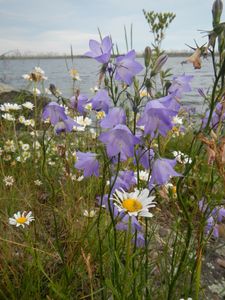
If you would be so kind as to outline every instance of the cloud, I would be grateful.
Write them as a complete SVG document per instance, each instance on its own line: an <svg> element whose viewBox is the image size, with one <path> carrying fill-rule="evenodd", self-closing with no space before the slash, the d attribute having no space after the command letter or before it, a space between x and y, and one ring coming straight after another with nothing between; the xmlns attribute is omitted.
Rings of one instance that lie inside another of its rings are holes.
<svg viewBox="0 0 225 300"><path fill-rule="evenodd" d="M18 49L22 53L30 52L34 53L47 53L51 52L56 53L69 53L71 44L73 46L74 54L82 54L88 50L88 42L90 38L98 39L98 34L92 34L88 32L82 32L75 30L55 30L43 32L39 34L32 36L28 38L24 38L24 32L17 31L14 35L9 37L8 39L6 35L2 37L0 33L1 39L0 37L1 52L5 52L10 50L14 50Z"/></svg>

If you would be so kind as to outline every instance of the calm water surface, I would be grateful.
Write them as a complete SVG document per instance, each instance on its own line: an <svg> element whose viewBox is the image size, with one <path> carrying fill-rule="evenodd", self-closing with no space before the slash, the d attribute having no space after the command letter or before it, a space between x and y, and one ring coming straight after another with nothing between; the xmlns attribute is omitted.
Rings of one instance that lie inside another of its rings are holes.
<svg viewBox="0 0 225 300"><path fill-rule="evenodd" d="M36 66L40 66L45 72L48 79L45 83L45 87L48 87L50 83L54 83L62 92L65 97L70 97L72 93L72 81L68 72L67 65L71 69L72 65L71 60L67 60L67 64L66 63L65 59L40 59L36 58L34 59L14 59L0 60L0 81L14 86L18 88L27 88L27 82L22 77L22 75L28 73ZM202 99L196 90L200 87L206 91L212 85L213 77L213 70L210 58L203 60L202 67L200 70L194 70L192 64L180 64L187 58L183 57L169 57L165 67L168 68L172 68L172 73L175 75L181 75L184 73L187 75L195 75L192 84L193 91L190 93L184 96L182 100L184 105L194 105L199 111L202 105ZM74 62L74 66L80 74L81 80L78 85L82 93L86 93L87 95L91 95L90 89L96 85L100 64L91 59L75 58ZM139 61L143 64L143 59L140 57Z"/></svg>

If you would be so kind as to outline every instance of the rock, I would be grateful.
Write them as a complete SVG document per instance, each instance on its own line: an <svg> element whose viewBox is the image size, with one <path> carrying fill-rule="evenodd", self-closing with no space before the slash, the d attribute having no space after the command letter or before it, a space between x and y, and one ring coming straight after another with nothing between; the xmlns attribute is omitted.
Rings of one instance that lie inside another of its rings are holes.
<svg viewBox="0 0 225 300"><path fill-rule="evenodd" d="M14 87L0 82L0 94L4 93L8 93L14 91L18 91L18 89L14 88Z"/></svg>
<svg viewBox="0 0 225 300"><path fill-rule="evenodd" d="M218 258L216 262L217 262L217 264L223 268L225 268L225 260L223 259Z"/></svg>

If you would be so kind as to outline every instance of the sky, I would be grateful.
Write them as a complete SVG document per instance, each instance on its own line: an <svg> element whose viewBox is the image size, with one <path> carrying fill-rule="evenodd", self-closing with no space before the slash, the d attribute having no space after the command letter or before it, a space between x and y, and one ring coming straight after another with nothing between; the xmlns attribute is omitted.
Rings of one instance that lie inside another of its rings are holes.
<svg viewBox="0 0 225 300"><path fill-rule="evenodd" d="M152 35L143 14L142 9L149 11L153 10L159 12L172 12L176 13L176 17L167 32L166 37L162 44L162 48L168 50L189 50L185 44L194 45L194 38L200 45L208 40L199 30L210 30L212 22L211 11L213 0L53 0L0 0L0 55L8 51L14 51L18 50L23 54L51 53L62 54L69 54L70 50L70 45L72 45L74 54L82 54L89 50L88 43L89 39L94 39L99 40L98 29L99 27L103 36L111 35L114 43L117 44L121 53L126 51L124 32L124 24L128 30L133 23L133 47L138 52L142 52L147 45L151 46L152 39Z"/></svg>

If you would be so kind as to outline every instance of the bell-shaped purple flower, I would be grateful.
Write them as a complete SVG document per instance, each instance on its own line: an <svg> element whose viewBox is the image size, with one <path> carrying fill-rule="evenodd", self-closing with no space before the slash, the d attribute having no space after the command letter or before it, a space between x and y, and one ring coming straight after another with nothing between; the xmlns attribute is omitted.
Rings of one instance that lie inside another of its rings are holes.
<svg viewBox="0 0 225 300"><path fill-rule="evenodd" d="M152 164L152 162L154 158L154 153L153 149L139 148L138 149L136 152L137 159L139 160L139 164L140 164L146 169L150 169ZM134 163L136 166L136 160L135 158Z"/></svg>
<svg viewBox="0 0 225 300"><path fill-rule="evenodd" d="M136 242L136 247L141 248L145 246L145 240L144 235L140 232L137 233L136 241L135 241L135 237L133 237L132 242L134 244Z"/></svg>
<svg viewBox="0 0 225 300"><path fill-rule="evenodd" d="M158 136L156 135L160 134L165 137L169 130L173 128L172 118L177 115L177 110L174 106L174 101L173 97L169 96L155 100L152 100L148 102L146 106L143 114L139 120L138 121L138 126L144 126L144 131L145 135L150 134L152 138Z"/></svg>
<svg viewBox="0 0 225 300"><path fill-rule="evenodd" d="M42 116L43 120L45 120L49 118L52 125L56 125L59 121L67 119L67 115L65 113L65 108L59 105L59 104L55 102L51 102L45 106L43 111Z"/></svg>
<svg viewBox="0 0 225 300"><path fill-rule="evenodd" d="M210 126L214 129L216 129L217 128L220 121L223 122L225 119L225 112L223 106L223 104L219 103L218 102L212 114L212 116L210 122ZM203 128L205 128L207 124L210 112L208 111L207 111L204 118L203 119Z"/></svg>
<svg viewBox="0 0 225 300"><path fill-rule="evenodd" d="M110 104L110 99L108 93L105 89L101 89L103 90L99 90L96 94L91 100L90 98L90 102L92 105L92 109L98 111L105 111L103 112L108 113L109 108Z"/></svg>
<svg viewBox="0 0 225 300"><path fill-rule="evenodd" d="M181 98L183 94L184 93L188 92L192 90L190 85L190 81L192 80L194 76L188 75L182 74L184 75L174 77L172 81L172 83L170 87L169 88L169 93L175 93L178 98Z"/></svg>
<svg viewBox="0 0 225 300"><path fill-rule="evenodd" d="M108 63L109 60L111 55L112 45L113 47L112 42L109 36L106 36L102 41L101 43L95 40L91 40L89 41L89 45L90 51L87 52L83 55L94 58L94 59L103 64Z"/></svg>
<svg viewBox="0 0 225 300"><path fill-rule="evenodd" d="M124 191L128 191L132 186L136 184L136 178L133 171L129 170L125 170L127 171L119 171L119 173L117 177L114 185L112 191L112 193L114 193L116 189L123 189ZM115 176L113 176L111 180L111 182L114 182Z"/></svg>
<svg viewBox="0 0 225 300"><path fill-rule="evenodd" d="M85 95L81 94L77 97L74 96L70 98L70 106L71 108L76 110L77 111L81 114L83 114L85 111L85 107L89 102L88 97Z"/></svg>
<svg viewBox="0 0 225 300"><path fill-rule="evenodd" d="M142 228L140 224L135 216L130 216L127 214L120 213L117 218L118 219L118 223L116 225L116 229L122 231L128 231L129 229L129 222L131 222L131 232L134 233L136 232L134 231L141 231Z"/></svg>
<svg viewBox="0 0 225 300"><path fill-rule="evenodd" d="M77 154L77 161L74 166L75 166L76 169L85 171L84 172L84 177L92 176L93 175L98 177L99 175L99 163L96 157L97 155L96 153L88 152L81 152L79 151L75 154Z"/></svg>
<svg viewBox="0 0 225 300"><path fill-rule="evenodd" d="M120 56L116 58L116 70L115 79L119 81L124 81L127 85L131 85L133 81L134 76L136 75L143 70L143 67L139 62L135 61L136 54L134 50L130 50L126 55Z"/></svg>
<svg viewBox="0 0 225 300"><path fill-rule="evenodd" d="M114 108L112 108L102 121L100 123L101 127L104 128L112 128L117 125L120 124L126 124L126 115L123 109L124 108L116 107Z"/></svg>
<svg viewBox="0 0 225 300"><path fill-rule="evenodd" d="M126 125L117 125L112 129L107 132L102 133L99 137L99 140L106 145L107 153L109 157L117 156L120 152L120 157L121 161L125 161L128 158L133 156L134 154L134 147L138 142L139 144L139 139L131 133L131 132Z"/></svg>
<svg viewBox="0 0 225 300"><path fill-rule="evenodd" d="M67 119L65 119L61 121L60 121L54 126L54 130L56 134L59 134L63 132L70 132L72 131L74 126L78 127L82 126L80 125L74 121L71 117L67 116Z"/></svg>
<svg viewBox="0 0 225 300"><path fill-rule="evenodd" d="M175 167L176 163L176 159L172 159L160 158L158 159L156 159L153 164L151 178L149 183L149 187L152 187L154 184L159 185L163 185L169 182L170 178L175 176L182 176L181 174L176 172L173 168Z"/></svg>

